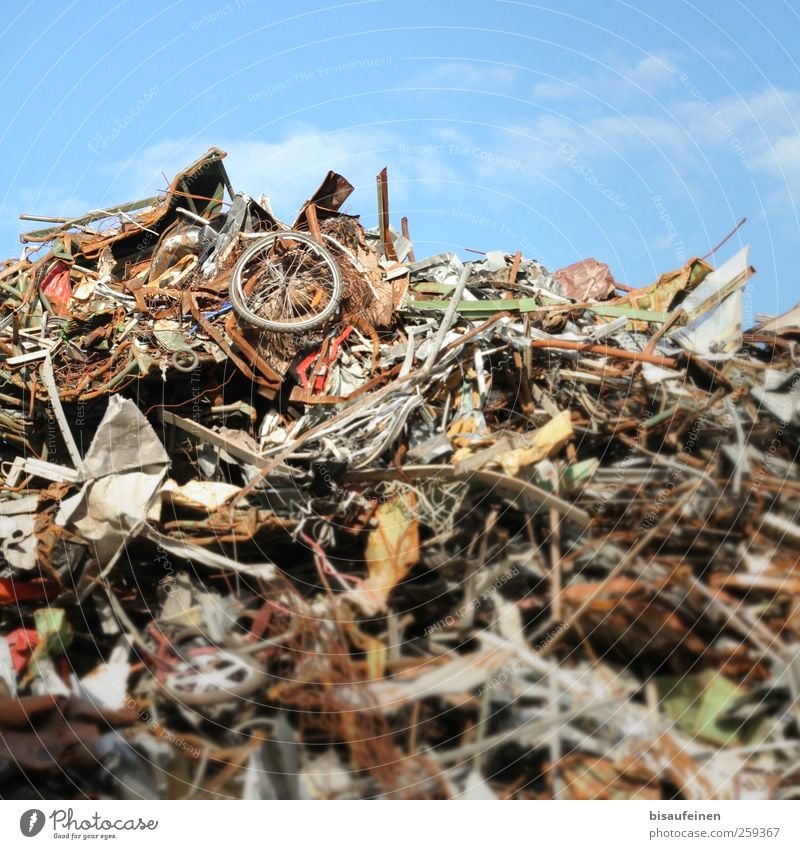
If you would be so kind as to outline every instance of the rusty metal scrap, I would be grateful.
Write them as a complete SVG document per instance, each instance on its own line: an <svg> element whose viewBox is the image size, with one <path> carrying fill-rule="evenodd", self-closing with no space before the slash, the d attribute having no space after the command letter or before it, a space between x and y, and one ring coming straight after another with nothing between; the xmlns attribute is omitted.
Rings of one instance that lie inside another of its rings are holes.
<svg viewBox="0 0 800 849"><path fill-rule="evenodd" d="M23 235L23 258L0 264L0 796L199 798L533 798L797 798L796 754L800 738L800 609L797 592L800 414L797 310L743 328L742 290L753 271L745 249L717 269L697 258L638 289L618 283L605 263L586 258L554 273L520 252L489 251L467 261L450 252L416 260L405 216L399 233L390 225L388 172L378 173L378 228L369 231L343 206L354 186L331 170L288 228L260 201L231 187L220 150L213 149L175 177L162 195L63 220L24 214L49 226Z"/></svg>

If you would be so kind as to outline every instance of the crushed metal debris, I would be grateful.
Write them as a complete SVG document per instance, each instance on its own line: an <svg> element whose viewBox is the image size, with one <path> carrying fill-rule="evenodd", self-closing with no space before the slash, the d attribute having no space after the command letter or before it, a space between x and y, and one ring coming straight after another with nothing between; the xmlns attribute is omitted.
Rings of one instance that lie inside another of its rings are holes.
<svg viewBox="0 0 800 849"><path fill-rule="evenodd" d="M330 171L290 227L275 218L268 202L234 190L216 148L175 177L165 194L67 220L23 215L48 226L22 235L23 256L0 265L0 447L0 796L7 798L798 798L800 596L797 451L800 428L798 309L744 329L743 291L753 271L745 248L717 267L698 257L638 290L618 283L605 263L587 258L552 273L534 259L492 250L468 262L451 253L416 259L407 221L392 228L386 168L378 176L378 226L370 231L342 208L354 187Z"/></svg>

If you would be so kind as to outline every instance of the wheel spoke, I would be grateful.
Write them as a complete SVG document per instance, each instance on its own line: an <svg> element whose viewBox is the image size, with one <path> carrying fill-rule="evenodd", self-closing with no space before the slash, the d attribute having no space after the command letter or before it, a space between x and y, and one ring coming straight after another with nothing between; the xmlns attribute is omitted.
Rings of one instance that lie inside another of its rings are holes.
<svg viewBox="0 0 800 849"><path fill-rule="evenodd" d="M294 232L268 235L258 249L254 249L234 272L231 283L232 294L235 288L240 294L232 300L241 316L268 329L291 331L300 327L313 327L325 320L339 303L341 283L335 261L326 248L314 242L308 235ZM249 295L243 295L243 288L248 288Z"/></svg>

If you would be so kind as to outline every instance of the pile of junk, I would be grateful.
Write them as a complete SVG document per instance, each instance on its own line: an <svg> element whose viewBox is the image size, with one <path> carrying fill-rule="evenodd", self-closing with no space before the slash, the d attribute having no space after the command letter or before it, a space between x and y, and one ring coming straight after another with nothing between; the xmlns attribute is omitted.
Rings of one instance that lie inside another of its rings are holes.
<svg viewBox="0 0 800 849"><path fill-rule="evenodd" d="M745 287L753 272L744 247L717 266L697 257L640 289L618 283L606 264L589 258L554 272L517 251L415 257L407 220L391 226L386 168L377 177L377 227L367 229L343 207L354 186L330 171L289 227L273 215L269 201L233 190L218 149L211 149L157 196L68 219L33 217L45 228L22 234L22 256L0 266L0 797L57 799L312 798L719 799L800 797L800 474L800 308L744 326Z"/></svg>

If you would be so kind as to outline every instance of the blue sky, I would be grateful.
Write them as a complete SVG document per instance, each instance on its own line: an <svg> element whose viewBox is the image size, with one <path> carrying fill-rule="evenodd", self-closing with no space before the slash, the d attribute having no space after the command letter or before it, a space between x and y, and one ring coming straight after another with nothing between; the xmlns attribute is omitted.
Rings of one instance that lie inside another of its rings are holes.
<svg viewBox="0 0 800 849"><path fill-rule="evenodd" d="M176 171L213 145L229 151L227 165L235 187L255 196L266 192L278 215L288 220L330 167L341 172L358 187L347 208L375 224L375 173L388 164L393 224L407 214L418 257L443 250L520 250L554 269L590 255L608 262L618 280L637 287L713 246L745 215L749 222L716 258L720 262L745 243L759 272L751 286L746 323L758 312L784 311L800 300L797 261L800 164L800 9L781 0L717 2L578 0L546 4L484 0L276 4L260 0L102 2L4 1L0 63L0 132L4 177L0 195L0 239L4 256L18 254L19 211L63 216L156 193Z"/></svg>

